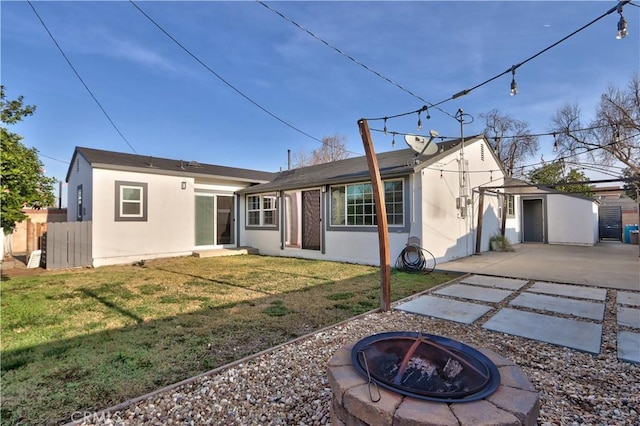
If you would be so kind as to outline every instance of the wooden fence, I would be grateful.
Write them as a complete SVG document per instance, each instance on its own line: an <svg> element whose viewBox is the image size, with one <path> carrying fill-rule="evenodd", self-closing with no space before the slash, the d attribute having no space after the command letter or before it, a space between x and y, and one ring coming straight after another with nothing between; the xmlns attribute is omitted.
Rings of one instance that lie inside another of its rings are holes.
<svg viewBox="0 0 640 426"><path fill-rule="evenodd" d="M87 221L85 222L73 222L49 223L43 238L41 261L41 265L48 270L62 269L88 266L92 266L92 241L91 226L92 222Z"/></svg>

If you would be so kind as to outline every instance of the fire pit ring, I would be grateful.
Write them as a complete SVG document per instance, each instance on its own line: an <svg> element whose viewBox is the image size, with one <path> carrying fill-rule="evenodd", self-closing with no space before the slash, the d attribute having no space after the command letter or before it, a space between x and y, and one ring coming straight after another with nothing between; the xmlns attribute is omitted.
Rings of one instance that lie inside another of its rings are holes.
<svg viewBox="0 0 640 426"><path fill-rule="evenodd" d="M452 403L477 401L494 393L500 384L500 373L494 363L479 351L463 343L440 336L406 331L397 331L378 334L369 336L356 343L351 352L352 364L357 371L370 381L393 392L418 399L441 402Z"/></svg>

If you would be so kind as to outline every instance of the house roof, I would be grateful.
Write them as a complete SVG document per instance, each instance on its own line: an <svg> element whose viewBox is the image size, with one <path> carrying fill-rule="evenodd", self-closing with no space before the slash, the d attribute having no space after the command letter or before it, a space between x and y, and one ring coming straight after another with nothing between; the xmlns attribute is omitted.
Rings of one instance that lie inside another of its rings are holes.
<svg viewBox="0 0 640 426"><path fill-rule="evenodd" d="M81 155L95 168L103 168L117 170L167 174L185 176L192 176L233 178L242 181L257 183L268 182L275 177L276 173L267 172L188 161L108 151L82 147L76 147L71 163L66 176L66 181L68 182L75 163L77 155Z"/></svg>
<svg viewBox="0 0 640 426"><path fill-rule="evenodd" d="M251 193L260 193L285 190L301 189L315 187L322 185L367 181L371 180L366 156L361 156L279 172L272 181L243 189L237 192L244 194ZM410 149L397 150L376 154L381 178L388 178L405 176L430 165L460 148L462 139L456 139L437 144L439 149L437 153L430 155L423 155L417 158L417 153ZM483 135L465 138L465 144L485 140Z"/></svg>
<svg viewBox="0 0 640 426"><path fill-rule="evenodd" d="M578 198L598 203L597 200L580 194L561 191L542 185L535 184L511 177L506 176L505 179L503 189L504 187L506 193L514 195L524 195L549 194L555 194ZM532 193L531 189L536 189Z"/></svg>

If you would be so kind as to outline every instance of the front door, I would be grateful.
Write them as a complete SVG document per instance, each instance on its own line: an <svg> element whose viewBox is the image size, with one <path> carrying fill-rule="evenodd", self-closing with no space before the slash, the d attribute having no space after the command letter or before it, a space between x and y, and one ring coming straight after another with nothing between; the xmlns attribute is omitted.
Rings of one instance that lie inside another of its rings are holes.
<svg viewBox="0 0 640 426"><path fill-rule="evenodd" d="M534 199L526 200L526 199L522 201L523 205L523 242L544 242L543 213L543 199Z"/></svg>
<svg viewBox="0 0 640 426"><path fill-rule="evenodd" d="M205 195L196 195L195 200L195 245L200 247L207 246L214 246L231 245L235 244L234 221L234 196L207 194Z"/></svg>
<svg viewBox="0 0 640 426"><path fill-rule="evenodd" d="M318 190L302 191L302 248L312 250L320 250L321 221L320 220L320 191Z"/></svg>

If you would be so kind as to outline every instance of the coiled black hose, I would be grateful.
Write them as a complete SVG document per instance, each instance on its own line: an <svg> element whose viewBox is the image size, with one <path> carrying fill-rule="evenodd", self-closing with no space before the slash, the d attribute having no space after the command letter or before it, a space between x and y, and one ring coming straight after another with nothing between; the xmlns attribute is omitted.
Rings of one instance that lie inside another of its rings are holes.
<svg viewBox="0 0 640 426"><path fill-rule="evenodd" d="M396 261L396 269L412 273L429 273L433 272L436 266L436 260L432 253L422 247L415 245L407 245L401 252Z"/></svg>

